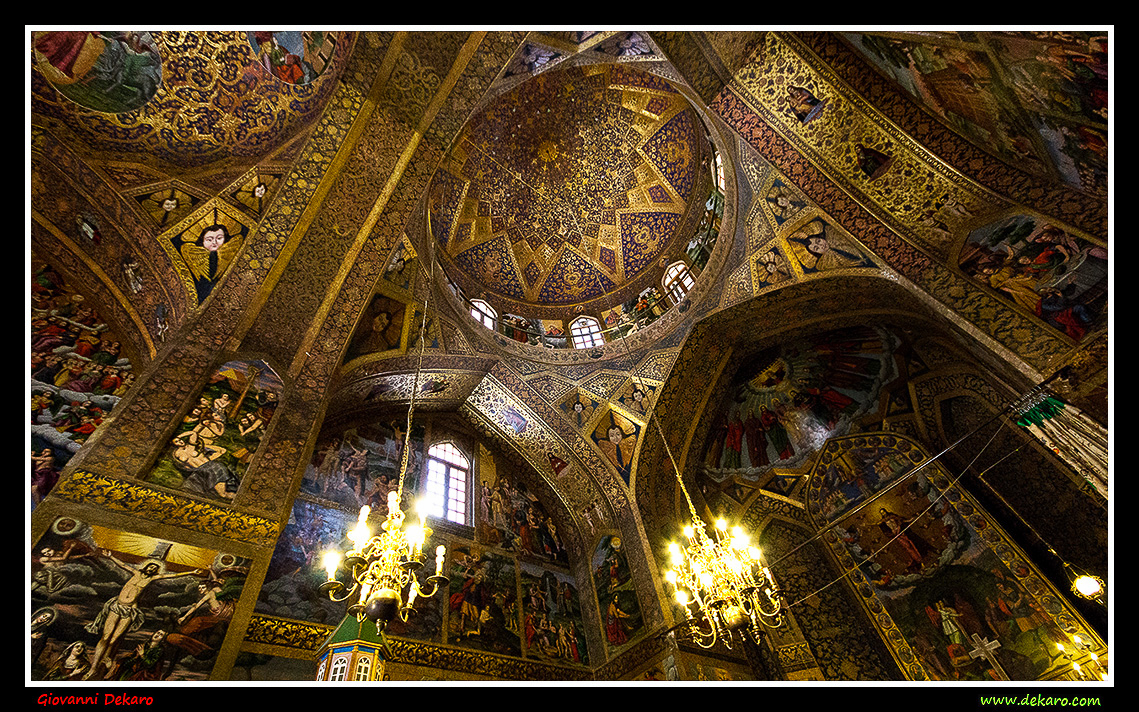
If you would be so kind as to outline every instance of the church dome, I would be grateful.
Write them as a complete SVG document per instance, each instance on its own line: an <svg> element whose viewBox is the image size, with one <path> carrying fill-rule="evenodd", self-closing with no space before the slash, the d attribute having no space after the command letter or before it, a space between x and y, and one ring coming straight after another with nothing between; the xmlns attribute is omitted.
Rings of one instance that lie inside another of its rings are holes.
<svg viewBox="0 0 1139 712"><path fill-rule="evenodd" d="M532 78L493 100L467 124L431 182L430 224L447 275L470 296L480 296L521 314L550 318L603 309L628 300L650 286L658 286L666 262L682 252L690 236L684 228L693 205L701 208L708 197L701 169L712 153L702 123L685 98L668 81L626 65L602 64L549 71Z"/></svg>

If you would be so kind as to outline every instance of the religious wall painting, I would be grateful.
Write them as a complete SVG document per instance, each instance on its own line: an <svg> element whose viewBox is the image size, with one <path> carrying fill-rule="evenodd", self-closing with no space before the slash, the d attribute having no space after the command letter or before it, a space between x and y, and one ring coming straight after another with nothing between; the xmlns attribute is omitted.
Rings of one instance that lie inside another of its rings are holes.
<svg viewBox="0 0 1139 712"><path fill-rule="evenodd" d="M1106 311L1108 295L1108 253L1106 248L1069 234L1060 227L1028 215L1016 214L970 232L958 258L958 267L975 281L991 288L1003 298L1032 313L1074 340L1080 340Z"/></svg>
<svg viewBox="0 0 1139 712"><path fill-rule="evenodd" d="M575 427L581 430L588 428L593 416L602 402L583 391L577 390L569 393L559 404L559 408Z"/></svg>
<svg viewBox="0 0 1139 712"><path fill-rule="evenodd" d="M1108 40L1106 31L1101 33L1087 32L1070 35L1064 42L1045 41L1037 37L1008 34L996 36L989 43L1002 66L1014 92L1026 108L1044 113L1057 114L1106 125L1108 108Z"/></svg>
<svg viewBox="0 0 1139 712"><path fill-rule="evenodd" d="M636 450L641 436L642 425L611 408L607 408L596 423L589 437L622 479L627 486L630 482Z"/></svg>
<svg viewBox="0 0 1139 712"><path fill-rule="evenodd" d="M793 468L809 459L828 438L846 433L854 421L876 407L882 386L898 375L893 355L897 339L888 332L870 327L851 327L818 335L756 355L739 371L729 396L713 415L701 472L717 483L739 474L754 480L772 467Z"/></svg>
<svg viewBox="0 0 1139 712"><path fill-rule="evenodd" d="M1004 159L1039 174L1045 172L1045 159L1032 126L1025 119L1015 93L1002 80L1003 71L997 68L980 46L972 50L956 42L952 44L920 43L875 35L844 33L854 46L881 71L892 78L915 99L934 112L956 131Z"/></svg>
<svg viewBox="0 0 1139 712"><path fill-rule="evenodd" d="M313 459L306 468L301 485L301 492L355 510L365 505L371 506L374 516L386 516L388 493L397 490L407 431L406 420L393 419L355 425L336 433L322 433L314 450ZM419 490L424 458L425 427L420 423L413 423L411 433L411 450L409 454L403 494L404 501L411 501Z"/></svg>
<svg viewBox="0 0 1139 712"><path fill-rule="evenodd" d="M785 98L786 108L801 124L805 125L821 116L827 104L825 100L820 99L806 87L792 85L787 87L787 94Z"/></svg>
<svg viewBox="0 0 1139 712"><path fill-rule="evenodd" d="M575 580L572 576L520 562L521 607L524 650L526 657L546 662L587 666L589 661L579 595Z"/></svg>
<svg viewBox="0 0 1139 712"><path fill-rule="evenodd" d="M638 380L630 381L614 398L629 414L641 420L646 420L654 402L657 389L657 386Z"/></svg>
<svg viewBox="0 0 1139 712"><path fill-rule="evenodd" d="M1079 630L1076 620L982 511L970 499L952 487L935 462L909 474L926 455L908 440L885 435L850 436L830 443L811 477L808 510L817 523L838 520L826 539L846 569L857 568L855 584L869 610L887 614L879 624L897 628L931 680L1038 680L1064 664L1057 645L1072 645L1064 629ZM860 509L855 507L881 491L870 506Z"/></svg>
<svg viewBox="0 0 1139 712"><path fill-rule="evenodd" d="M230 554L95 525L68 517L57 518L33 547L31 575L31 659L33 680L76 681L108 680L138 682L208 679L223 643L251 564L250 560Z"/></svg>
<svg viewBox="0 0 1139 712"><path fill-rule="evenodd" d="M393 249L385 266L383 275L385 280L401 290L410 291L419 268L417 254L406 236L402 236Z"/></svg>
<svg viewBox="0 0 1139 712"><path fill-rule="evenodd" d="M564 321L558 320L542 319L540 322L540 333L539 342L544 346L548 348L567 348L567 334Z"/></svg>
<svg viewBox="0 0 1139 712"><path fill-rule="evenodd" d="M428 642L441 642L443 638L445 612L447 608L447 592L445 583L441 583L435 594L430 597L417 596L414 603L414 610L409 613L406 622L398 615L389 623L384 635L400 638ZM434 571L433 554L441 543L450 548L450 542L445 542L433 534L423 543L422 550L427 558L426 566L417 577L425 590L430 590L430 585L426 580ZM386 513L386 508L383 516L373 515L370 519L370 524L373 530L378 532Z"/></svg>
<svg viewBox="0 0 1139 712"><path fill-rule="evenodd" d="M773 241L766 250L759 251L753 259L753 271L756 290L762 289L778 285L793 279L794 275L794 270L789 262L784 249Z"/></svg>
<svg viewBox="0 0 1139 712"><path fill-rule="evenodd" d="M799 193L781 179L776 177L764 198L766 207L774 219L777 226L781 226L789 219L807 207L807 202Z"/></svg>
<svg viewBox="0 0 1139 712"><path fill-rule="evenodd" d="M152 190L134 197L141 209L154 220L160 231L168 229L190 214L202 202L199 198L175 186L170 186L156 191Z"/></svg>
<svg viewBox="0 0 1139 712"><path fill-rule="evenodd" d="M272 616L326 625L337 625L343 618L347 609L347 602L335 602L319 591L319 586L328 579L321 557L328 551L347 551L354 547L346 535L358 522L358 511L322 504L302 494L296 498L288 519L276 543L255 608L256 612Z"/></svg>
<svg viewBox="0 0 1139 712"><path fill-rule="evenodd" d="M263 215L280 180L279 176L259 171L255 171L249 178L229 194L233 199L257 216Z"/></svg>
<svg viewBox="0 0 1139 712"><path fill-rule="evenodd" d="M215 500L229 501L234 498L250 462L257 451L275 413L283 388L281 379L268 364L260 360L234 360L224 364L212 374L194 406L183 418L170 442L145 480L152 483Z"/></svg>
<svg viewBox="0 0 1139 712"><path fill-rule="evenodd" d="M134 382L135 376L130 359L123 353L120 339L93 307L47 263L33 257L31 264L31 363L30 400L31 504L33 508L51 491L62 469L111 412Z"/></svg>
<svg viewBox="0 0 1139 712"><path fill-rule="evenodd" d="M79 240L92 245L97 246L101 245L102 239L101 221L97 216L90 212L84 211L76 215L75 222L75 232L74 236Z"/></svg>
<svg viewBox="0 0 1139 712"><path fill-rule="evenodd" d="M417 305L414 311L409 328L409 340L408 351L418 349L420 345L420 332L424 333L424 348L435 349L443 348L443 344L440 324L436 317L436 312L429 310L425 321L423 310ZM437 390L434 392L442 392Z"/></svg>
<svg viewBox="0 0 1139 712"><path fill-rule="evenodd" d="M331 63L341 33L324 31L259 31L247 32L248 40L261 66L271 75L287 84L300 85L312 83L326 70Z"/></svg>
<svg viewBox="0 0 1139 712"><path fill-rule="evenodd" d="M874 264L871 258L853 239L846 235L838 228L820 218L815 218L800 227L788 236L787 241L791 253L805 275L817 274L845 268L872 268Z"/></svg>
<svg viewBox="0 0 1139 712"><path fill-rule="evenodd" d="M450 553L449 617L447 642L457 646L506 655L521 656L520 615L517 594L517 577L515 559L471 546L457 546Z"/></svg>
<svg viewBox="0 0 1139 712"><path fill-rule="evenodd" d="M539 336L542 332L542 323L540 319L526 317L508 312L503 314L498 320L498 331L514 341L521 343L537 344Z"/></svg>
<svg viewBox="0 0 1139 712"><path fill-rule="evenodd" d="M603 636L611 655L624 648L644 632L644 623L631 573L620 536L606 535L600 539L591 559L591 566L598 603L602 618Z"/></svg>
<svg viewBox="0 0 1139 712"><path fill-rule="evenodd" d="M181 260L191 293L196 296L197 305L204 302L239 252L244 238L248 235L249 227L219 208L214 208L170 239L170 244Z"/></svg>
<svg viewBox="0 0 1139 712"><path fill-rule="evenodd" d="M513 431L515 435L521 435L526 429L529 423L528 419L516 409L511 406L506 406L503 410L502 415L506 425Z"/></svg>
<svg viewBox="0 0 1139 712"><path fill-rule="evenodd" d="M480 543L514 553L521 558L531 558L568 565L568 555L555 522L546 508L512 472L509 464L488 451L480 451L478 498L477 536Z"/></svg>
<svg viewBox="0 0 1139 712"><path fill-rule="evenodd" d="M162 85L163 75L162 61L156 43L148 31L47 31L32 33L33 60L37 69L60 93L81 106L100 112L118 114L133 111L146 105Z"/></svg>
<svg viewBox="0 0 1139 712"><path fill-rule="evenodd" d="M362 315L346 351L344 359L345 364L363 355L382 353L395 350L403 351L404 335L410 330L414 305L384 294L374 294Z"/></svg>
<svg viewBox="0 0 1139 712"><path fill-rule="evenodd" d="M1062 179L1069 184L1100 195L1107 194L1109 158L1106 129L1042 114L1031 117Z"/></svg>

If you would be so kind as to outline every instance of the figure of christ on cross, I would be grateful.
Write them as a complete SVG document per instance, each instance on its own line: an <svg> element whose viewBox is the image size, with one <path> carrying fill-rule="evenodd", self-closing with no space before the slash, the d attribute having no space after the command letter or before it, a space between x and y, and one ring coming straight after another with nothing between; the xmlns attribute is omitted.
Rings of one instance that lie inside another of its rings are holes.
<svg viewBox="0 0 1139 712"><path fill-rule="evenodd" d="M155 581L191 575L205 578L207 573L204 569L191 572L162 573L162 566L157 560L148 560L138 567L120 561L107 549L101 553L117 567L128 573L130 577L123 585L117 596L108 600L96 618L84 628L89 632L100 635L90 668L83 679L89 679L96 674L105 658L110 659L119 642L124 635L141 627L144 621L144 615L138 604L139 598L149 585Z"/></svg>

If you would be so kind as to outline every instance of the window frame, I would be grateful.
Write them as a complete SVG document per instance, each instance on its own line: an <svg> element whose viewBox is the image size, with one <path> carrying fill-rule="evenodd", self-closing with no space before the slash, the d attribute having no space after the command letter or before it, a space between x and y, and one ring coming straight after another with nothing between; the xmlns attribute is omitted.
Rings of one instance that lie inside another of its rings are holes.
<svg viewBox="0 0 1139 712"><path fill-rule="evenodd" d="M499 318L497 313L491 305L483 300L473 299L469 301L471 306L470 315L483 326L493 331L497 329Z"/></svg>
<svg viewBox="0 0 1139 712"><path fill-rule="evenodd" d="M680 304L695 285L695 279L690 268L682 259L671 264L666 269L661 281L665 292L674 305Z"/></svg>
<svg viewBox="0 0 1139 712"><path fill-rule="evenodd" d="M368 681L371 672L372 662L370 657L366 655L361 655L357 660L353 681Z"/></svg>
<svg viewBox="0 0 1139 712"><path fill-rule="evenodd" d="M576 318L569 324L570 340L574 349L587 349L601 346L605 344L601 323L594 317L584 315ZM584 323L591 325L589 329L579 330L578 325Z"/></svg>
<svg viewBox="0 0 1139 712"><path fill-rule="evenodd" d="M427 516L465 526L472 526L471 484L473 477L473 460L455 441L449 439L436 442L428 448L424 463L422 492L429 508ZM460 522L451 517L459 512L453 505L456 499L453 494L460 489L453 486L453 481L461 481L462 510ZM437 473L443 475L442 492L432 492L433 478ZM461 460L461 464L449 459L445 455L457 455ZM433 470L432 462L438 463L443 471ZM441 448L449 448L450 452L437 453ZM457 471L463 473L461 478L456 475ZM437 509L435 505L441 505L441 512ZM438 501L437 496L443 499Z"/></svg>

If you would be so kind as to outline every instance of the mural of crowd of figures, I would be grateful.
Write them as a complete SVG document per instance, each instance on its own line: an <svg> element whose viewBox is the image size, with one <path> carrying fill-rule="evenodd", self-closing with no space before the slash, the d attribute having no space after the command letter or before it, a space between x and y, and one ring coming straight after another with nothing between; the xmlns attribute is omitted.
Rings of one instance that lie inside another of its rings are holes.
<svg viewBox="0 0 1139 712"><path fill-rule="evenodd" d="M213 668L248 573L250 561L233 555L98 526L61 516L33 546L31 577L31 659L33 680L70 681L107 680L122 681L207 680Z"/></svg>
<svg viewBox="0 0 1139 712"><path fill-rule="evenodd" d="M522 596L523 636L527 656L540 660L588 666L589 660L581 614L581 606L575 581L570 576L523 563L519 565Z"/></svg>
<svg viewBox="0 0 1139 712"><path fill-rule="evenodd" d="M607 535L602 537L595 550L591 562L597 599L602 618L604 637L610 653L614 654L626 647L644 632L644 623L627 559L619 536Z"/></svg>
<svg viewBox="0 0 1139 712"><path fill-rule="evenodd" d="M1002 158L1037 173L1049 172L1048 163L1069 184L1096 192L1106 192L1108 56L1106 32L1035 31L985 33L983 46L977 33L922 33L921 41L851 33L845 33L854 46L881 70L898 82L906 91L964 135Z"/></svg>
<svg viewBox="0 0 1139 712"><path fill-rule="evenodd" d="M869 588L862 595L872 611L888 613L932 680L1033 680L1064 664L1058 644L1072 647L1065 629L1074 630L1075 619L1050 592L1027 562L1015 553L993 523L932 465L924 467L859 511L856 506L897 483L928 457L908 440L892 436L850 436L829 442L811 476L807 506L817 525L838 520L844 513L855 512L834 526L831 546L856 568Z"/></svg>
<svg viewBox="0 0 1139 712"><path fill-rule="evenodd" d="M184 417L171 441L146 479L153 483L221 501L230 501L235 497L242 478L263 437L276 409L283 385L276 373L263 360L235 361L226 363L215 371L199 395L198 403Z"/></svg>
<svg viewBox="0 0 1139 712"><path fill-rule="evenodd" d="M829 332L809 340L794 342L759 356L743 368L727 400L713 420L704 456L702 475L718 483L732 476L742 475L755 478L775 466L790 467L800 464L830 437L847 433L851 423L874 407L883 385L897 375L893 354L897 342L892 335L871 327L856 327Z"/></svg>
<svg viewBox="0 0 1139 712"><path fill-rule="evenodd" d="M973 279L995 290L1004 298L1017 304L1075 340L1080 340L1106 310L1108 294L1108 249L1071 235L1056 226L1027 215L1014 215L972 231L959 257L959 268Z"/></svg>
<svg viewBox="0 0 1139 712"><path fill-rule="evenodd" d="M550 513L517 477L509 462L479 442L471 458L476 462L471 528L435 533L424 550L443 544L447 547L449 583L431 598L419 598L415 613L406 621L395 620L389 625L388 635L564 664L587 665L589 661L577 585L567 571L568 556ZM406 433L406 423L396 420L362 423L324 433L318 441L288 521L274 551L255 609L260 614L335 626L347 612L347 602L334 603L318 590L327 577L321 558L327 550L347 551L352 546L345 535L355 525L361 505L371 506L370 526L376 531L387 513L387 494L396 488ZM408 472L404 486L405 509L420 491L427 449L425 423L417 420L412 426Z"/></svg>
<svg viewBox="0 0 1139 712"><path fill-rule="evenodd" d="M37 68L54 87L71 100L85 107L107 113L123 113L142 107L153 97L162 83L162 63L158 49L149 32L105 31L62 31L36 32L33 36L33 53Z"/></svg>
<svg viewBox="0 0 1139 712"><path fill-rule="evenodd" d="M255 608L257 613L327 625L336 625L346 615L347 603L335 603L317 589L328 578L323 568L322 557L326 551L333 550L344 552L352 547L345 534L356 524L358 513L320 504L301 494L296 498L288 520L277 541Z"/></svg>
<svg viewBox="0 0 1139 712"><path fill-rule="evenodd" d="M545 508L522 482L511 476L501 460L496 460L485 449L480 456L479 503L476 524L477 537L480 543L514 553L524 558L531 558L567 565L567 554L559 535L556 523Z"/></svg>
<svg viewBox="0 0 1139 712"><path fill-rule="evenodd" d="M31 507L35 507L52 489L62 468L110 413L135 380L130 361L121 352L121 342L84 298L69 287L57 272L43 262L33 261L31 287Z"/></svg>
<svg viewBox="0 0 1139 712"><path fill-rule="evenodd" d="M364 505L371 506L374 515L386 516L388 493L397 489L407 433L406 420L394 419L384 422L363 424L320 439L316 447L313 460L306 469L301 486L301 492L326 501L357 510ZM418 491L424 456L424 426L420 423L413 423L411 431L411 445L404 487L404 502L411 501Z"/></svg>
<svg viewBox="0 0 1139 712"><path fill-rule="evenodd" d="M448 642L455 645L494 653L521 656L521 640L516 568L514 558L470 546L462 546L454 549L451 555L450 573Z"/></svg>

